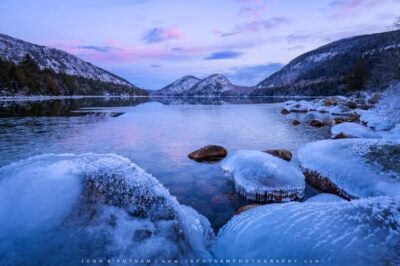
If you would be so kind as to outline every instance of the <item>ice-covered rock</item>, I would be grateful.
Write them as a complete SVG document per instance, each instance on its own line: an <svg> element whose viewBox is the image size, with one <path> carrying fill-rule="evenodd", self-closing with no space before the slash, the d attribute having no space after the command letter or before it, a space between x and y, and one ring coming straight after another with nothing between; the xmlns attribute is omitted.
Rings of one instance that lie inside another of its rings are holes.
<svg viewBox="0 0 400 266"><path fill-rule="evenodd" d="M307 112L314 108L313 107L312 103L311 103L307 101L302 100L294 103L290 105L287 105L286 108L287 109L291 112Z"/></svg>
<svg viewBox="0 0 400 266"><path fill-rule="evenodd" d="M340 115L344 116L349 115L355 115L355 112L347 106L343 104L339 104L335 106L334 106L329 109L329 112L333 115Z"/></svg>
<svg viewBox="0 0 400 266"><path fill-rule="evenodd" d="M236 152L227 158L222 163L222 168L233 176L236 191L247 198L258 201L269 201L284 202L292 200L297 200L302 198L304 194L304 176L300 170L292 164L286 161L266 153L258 151L242 150Z"/></svg>
<svg viewBox="0 0 400 266"><path fill-rule="evenodd" d="M240 259L244 264L247 259L248 266L273 262L282 265L309 264L330 265L334 266L351 265L400 265L400 259L400 201L390 198L382 197L377 198L338 202L314 202L278 204L272 204L254 208L232 218L221 230L211 250L217 259L231 258L229 265L238 265Z"/></svg>
<svg viewBox="0 0 400 266"><path fill-rule="evenodd" d="M197 257L210 258L208 248L213 238L213 234L208 220L189 207L180 205L156 179L125 158L115 155L102 155L90 154L78 155L65 154L61 155L46 155L29 158L0 168L0 255L0 265L79 265L82 259L102 258L111 260L111 265L116 264L116 259L124 258L135 259L151 259L150 264L156 264L154 259L180 259Z"/></svg>
<svg viewBox="0 0 400 266"><path fill-rule="evenodd" d="M336 125L331 128L331 134L332 138L336 139L343 138L379 138L380 136L369 128L365 126L359 124L357 123L345 122L340 124Z"/></svg>
<svg viewBox="0 0 400 266"><path fill-rule="evenodd" d="M321 193L306 200L305 202L337 202L344 201L344 199L336 195L328 193Z"/></svg>
<svg viewBox="0 0 400 266"><path fill-rule="evenodd" d="M358 198L378 196L383 196L400 197L400 140L368 139L344 139L342 140L325 140L309 143L300 148L298 155L308 183L324 191L341 195L346 198Z"/></svg>

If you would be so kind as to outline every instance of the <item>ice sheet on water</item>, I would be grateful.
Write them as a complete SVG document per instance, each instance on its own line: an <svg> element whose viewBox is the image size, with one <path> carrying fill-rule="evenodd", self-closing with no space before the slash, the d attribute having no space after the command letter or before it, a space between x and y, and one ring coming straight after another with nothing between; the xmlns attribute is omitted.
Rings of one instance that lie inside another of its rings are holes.
<svg viewBox="0 0 400 266"><path fill-rule="evenodd" d="M400 253L398 248L400 244L400 201L384 197L376 198L338 202L316 202L273 204L257 207L234 217L221 230L212 249L214 255L218 258L257 259L292 260L297 259L297 261L310 260L320 260L321 265L398 265L400 261Z"/></svg>
<svg viewBox="0 0 400 266"><path fill-rule="evenodd" d="M295 165L271 155L260 151L248 150L241 150L226 158L222 163L222 168L233 176L236 191L249 199L263 201L288 201L302 198L305 186L303 173Z"/></svg>
<svg viewBox="0 0 400 266"><path fill-rule="evenodd" d="M347 138L380 138L380 136L369 128L365 126L361 125L357 123L346 122L334 126L331 128L331 132L332 138L346 137Z"/></svg>
<svg viewBox="0 0 400 266"><path fill-rule="evenodd" d="M358 198L376 196L387 196L400 197L400 159L399 155L400 145L400 140L368 139L344 139L342 140L325 140L309 143L300 148L298 155L303 169L307 171L316 171L319 175L327 178L350 196Z"/></svg>
<svg viewBox="0 0 400 266"><path fill-rule="evenodd" d="M156 179L127 159L116 155L104 155L88 154L80 155L65 154L61 155L46 155L29 158L0 168L0 265L18 264L43 265L78 265L83 258L155 258L179 259L190 257L209 258L207 249L214 235L208 220L189 207L180 205Z"/></svg>

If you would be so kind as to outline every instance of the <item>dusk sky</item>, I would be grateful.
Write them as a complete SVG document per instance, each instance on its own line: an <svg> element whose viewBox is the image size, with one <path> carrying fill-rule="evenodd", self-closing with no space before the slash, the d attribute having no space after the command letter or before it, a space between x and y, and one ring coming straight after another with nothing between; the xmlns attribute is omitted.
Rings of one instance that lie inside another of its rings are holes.
<svg viewBox="0 0 400 266"><path fill-rule="evenodd" d="M351 36L384 31L400 14L400 0L203 0L72 0L68 1L36 0L0 0L0 32L23 40L64 50L125 78L137 86L149 89L158 89L184 75L189 74L203 78L214 73L226 74L234 83L242 85L254 85L298 55L332 41Z"/></svg>

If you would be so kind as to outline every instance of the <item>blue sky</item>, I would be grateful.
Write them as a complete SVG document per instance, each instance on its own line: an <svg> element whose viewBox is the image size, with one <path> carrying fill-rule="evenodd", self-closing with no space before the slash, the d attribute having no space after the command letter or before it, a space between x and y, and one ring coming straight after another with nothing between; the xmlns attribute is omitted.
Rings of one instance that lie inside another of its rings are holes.
<svg viewBox="0 0 400 266"><path fill-rule="evenodd" d="M138 86L150 89L158 89L186 74L194 75L202 78L210 74L219 73L225 74L234 82L241 85L254 85L298 55L332 41L354 35L384 31L400 14L400 0L188 0L72 0L68 1L34 0L0 0L0 32L31 42L64 50L106 69L125 78Z"/></svg>

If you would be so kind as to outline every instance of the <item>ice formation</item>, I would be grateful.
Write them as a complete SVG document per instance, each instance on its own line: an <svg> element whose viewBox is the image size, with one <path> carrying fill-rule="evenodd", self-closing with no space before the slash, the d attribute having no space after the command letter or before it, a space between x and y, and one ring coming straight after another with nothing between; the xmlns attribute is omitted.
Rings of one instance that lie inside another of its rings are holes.
<svg viewBox="0 0 400 266"><path fill-rule="evenodd" d="M236 191L247 198L258 201L287 201L300 199L303 197L305 184L304 181L304 176L298 168L292 164L286 161L266 153L260 151L242 150L236 152L227 158L222 163L222 168L233 176Z"/></svg>
<svg viewBox="0 0 400 266"><path fill-rule="evenodd" d="M280 265L308 264L311 260L314 264L327 265L400 265L400 201L385 197L377 198L338 202L310 202L300 203L294 202L283 204L272 204L254 208L232 218L221 230L212 249L214 256L220 259L230 258L230 265L237 265L238 260L247 261L248 265L257 265L264 262L278 261Z"/></svg>
<svg viewBox="0 0 400 266"><path fill-rule="evenodd" d="M361 125L357 123L347 122L332 126L331 131L332 138L379 138L379 135L366 126Z"/></svg>
<svg viewBox="0 0 400 266"><path fill-rule="evenodd" d="M337 202L344 201L344 199L336 195L328 193L321 193L308 199L304 202Z"/></svg>
<svg viewBox="0 0 400 266"><path fill-rule="evenodd" d="M378 196L385 196L400 197L400 157L400 140L368 139L343 139L341 140L325 140L309 143L300 148L298 155L307 180L311 184L329 192L333 192L348 198L358 198Z"/></svg>
<svg viewBox="0 0 400 266"><path fill-rule="evenodd" d="M110 265L117 264L116 260L120 258L139 259L151 259L150 264L156 264L155 259L211 258L208 249L214 236L208 220L189 207L180 205L156 179L125 158L115 155L104 155L88 154L80 155L65 154L61 155L46 155L29 158L0 168L0 265L79 265L82 259L111 259Z"/></svg>

